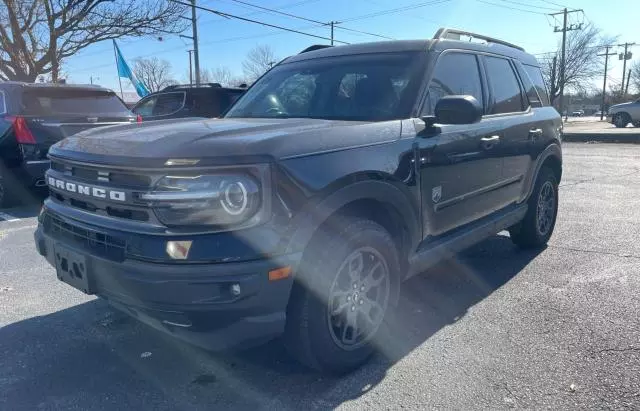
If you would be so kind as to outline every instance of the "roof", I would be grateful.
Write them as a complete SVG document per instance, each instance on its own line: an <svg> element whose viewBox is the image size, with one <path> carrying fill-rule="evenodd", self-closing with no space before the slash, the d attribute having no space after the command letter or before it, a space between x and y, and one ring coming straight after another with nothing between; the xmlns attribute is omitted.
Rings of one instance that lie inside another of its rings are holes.
<svg viewBox="0 0 640 411"><path fill-rule="evenodd" d="M418 51L431 51L440 52L450 49L458 49L497 54L517 60L523 63L538 66L536 59L519 46L486 36L458 30L440 28L433 39L415 40L395 40L326 47L312 46L306 49L300 54L287 58L283 63L288 63L319 58L359 54L382 53ZM459 40L460 36L468 37L482 40L486 42L465 41Z"/></svg>

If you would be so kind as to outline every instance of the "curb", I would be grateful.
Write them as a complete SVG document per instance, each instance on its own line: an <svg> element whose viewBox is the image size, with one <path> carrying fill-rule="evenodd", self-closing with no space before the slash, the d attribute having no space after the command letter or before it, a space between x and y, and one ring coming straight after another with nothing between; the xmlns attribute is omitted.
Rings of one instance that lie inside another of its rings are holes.
<svg viewBox="0 0 640 411"><path fill-rule="evenodd" d="M627 134L615 133L564 133L562 137L562 142L591 142L614 143L623 143L640 144L640 133Z"/></svg>

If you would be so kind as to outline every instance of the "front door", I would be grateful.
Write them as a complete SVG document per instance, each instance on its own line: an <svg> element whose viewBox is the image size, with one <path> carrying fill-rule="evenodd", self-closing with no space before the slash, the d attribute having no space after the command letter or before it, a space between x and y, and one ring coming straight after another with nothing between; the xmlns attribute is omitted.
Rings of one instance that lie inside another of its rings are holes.
<svg viewBox="0 0 640 411"><path fill-rule="evenodd" d="M491 213L501 207L503 193L499 188L502 172L502 162L500 144L502 137L501 124L483 119L480 123L472 125L438 125L432 135L421 133L418 138L423 218L423 229L424 237L440 235ZM436 102L445 95L472 95L485 107L488 100L486 89L481 77L478 57L474 53L456 52L445 52L438 58L430 84L422 115L432 115Z"/></svg>

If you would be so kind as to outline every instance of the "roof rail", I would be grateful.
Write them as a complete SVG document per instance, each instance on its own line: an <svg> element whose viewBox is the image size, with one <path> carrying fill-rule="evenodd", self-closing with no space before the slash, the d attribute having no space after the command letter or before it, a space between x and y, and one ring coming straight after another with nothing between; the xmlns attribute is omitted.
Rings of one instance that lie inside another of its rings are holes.
<svg viewBox="0 0 640 411"><path fill-rule="evenodd" d="M484 40L489 43L493 43L498 44L517 49L517 50L524 51L524 48L521 47L508 42L497 39L487 36L479 34L455 29L445 28L440 28L436 33L433 38L439 40L447 39L454 40L459 40L459 36L467 36L471 38L475 38L479 39Z"/></svg>
<svg viewBox="0 0 640 411"><path fill-rule="evenodd" d="M221 88L222 87L220 83L202 83L198 85L194 84L178 84L170 85L164 88L163 91L178 89L182 88L203 87Z"/></svg>
<svg viewBox="0 0 640 411"><path fill-rule="evenodd" d="M328 45L313 45L306 48L297 54L302 54L308 52L326 48L332 47L334 46Z"/></svg>

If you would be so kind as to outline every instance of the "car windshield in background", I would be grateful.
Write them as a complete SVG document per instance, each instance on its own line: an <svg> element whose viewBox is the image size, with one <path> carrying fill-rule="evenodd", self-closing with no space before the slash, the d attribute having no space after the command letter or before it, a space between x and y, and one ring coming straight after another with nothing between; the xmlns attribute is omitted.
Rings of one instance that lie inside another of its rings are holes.
<svg viewBox="0 0 640 411"><path fill-rule="evenodd" d="M23 96L23 103L25 114L29 115L46 116L88 114L115 114L128 115L129 111L122 101L112 92L87 90L71 90L67 89L50 89L28 90Z"/></svg>
<svg viewBox="0 0 640 411"><path fill-rule="evenodd" d="M314 118L344 120L379 121L404 118L408 117L415 99L424 70L424 53L383 53L378 54L356 55L307 60L277 66L258 81L229 111L225 117L230 118Z"/></svg>

